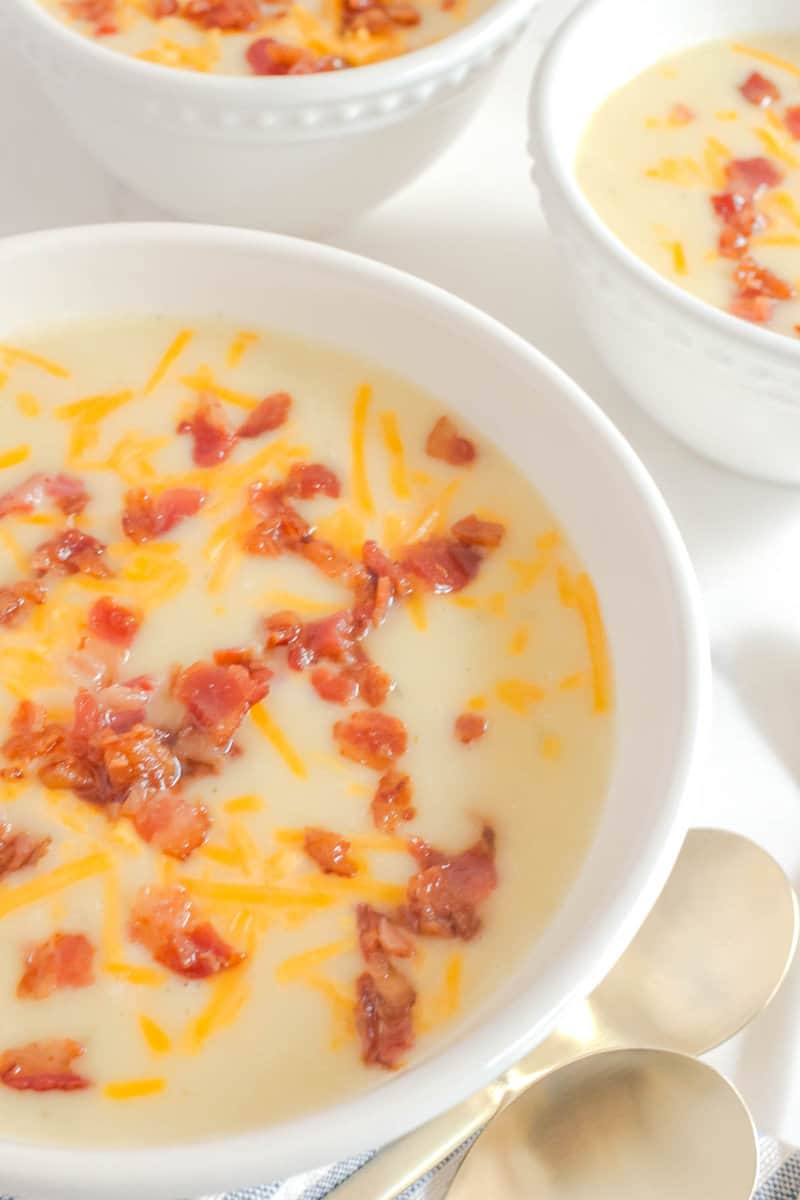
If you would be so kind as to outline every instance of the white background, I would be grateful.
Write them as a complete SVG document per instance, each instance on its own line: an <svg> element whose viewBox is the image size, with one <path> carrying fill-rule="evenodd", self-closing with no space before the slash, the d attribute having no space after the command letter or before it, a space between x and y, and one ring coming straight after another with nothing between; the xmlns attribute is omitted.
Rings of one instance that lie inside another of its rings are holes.
<svg viewBox="0 0 800 1200"><path fill-rule="evenodd" d="M576 327L561 280L561 268L542 221L527 169L525 128L528 87L541 42L570 0L547 0L530 34L514 51L488 104L465 136L415 185L333 240L338 245L398 266L447 288L492 314L535 344L568 371L614 419L649 467L677 518L697 570L706 600L715 672L713 735L707 765L695 784L695 823L727 826L754 838L776 856L798 886L800 875L800 492L750 481L717 469L678 445L643 416L603 370ZM69 136L20 63L0 45L0 234L89 222L157 218L163 215L108 178ZM761 1129L800 1145L800 963L770 1010L734 1042L713 1056L742 1090Z"/></svg>

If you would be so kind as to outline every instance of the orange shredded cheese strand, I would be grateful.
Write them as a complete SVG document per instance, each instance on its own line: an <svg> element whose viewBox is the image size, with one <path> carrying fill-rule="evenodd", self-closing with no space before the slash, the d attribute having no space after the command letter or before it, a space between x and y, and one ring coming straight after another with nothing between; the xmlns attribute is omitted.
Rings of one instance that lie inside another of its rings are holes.
<svg viewBox="0 0 800 1200"><path fill-rule="evenodd" d="M164 1091L166 1087L166 1080L162 1078L144 1078L136 1080L117 1081L106 1084L103 1089L103 1095L108 1099L120 1101L142 1098L157 1094Z"/></svg>
<svg viewBox="0 0 800 1200"><path fill-rule="evenodd" d="M682 242L677 241L662 242L663 247L669 252L672 260L673 269L675 273L682 276L687 274L688 270L685 252Z"/></svg>
<svg viewBox="0 0 800 1200"><path fill-rule="evenodd" d="M20 544L8 528L0 527L0 545L14 562L16 568L22 575L27 574L29 568L28 557L23 550Z"/></svg>
<svg viewBox="0 0 800 1200"><path fill-rule="evenodd" d="M53 415L59 419L85 421L93 423L99 422L132 400L134 395L133 390L128 389L113 393L98 394L59 406L53 411Z"/></svg>
<svg viewBox="0 0 800 1200"><path fill-rule="evenodd" d="M162 1054L168 1052L171 1047L171 1040L165 1031L151 1018L144 1014L139 1014L138 1023L143 1036L149 1047L155 1054Z"/></svg>
<svg viewBox="0 0 800 1200"><path fill-rule="evenodd" d="M786 139L780 137L771 129L756 127L753 132L761 142L767 152L790 167L800 167L800 157L790 147Z"/></svg>
<svg viewBox="0 0 800 1200"><path fill-rule="evenodd" d="M31 393L21 392L15 397L15 401L20 414L27 417L35 417L39 415L41 411L41 402Z"/></svg>
<svg viewBox="0 0 800 1200"><path fill-rule="evenodd" d="M254 409L260 401L258 397L225 387L217 382L213 372L207 364L203 364L197 368L194 374L181 377L180 383L196 392L207 392L219 399L235 406L248 410Z"/></svg>
<svg viewBox="0 0 800 1200"><path fill-rule="evenodd" d="M121 979L126 983L137 986L155 987L162 986L166 981L165 975L150 967L127 963L123 961L112 961L103 965L106 972Z"/></svg>
<svg viewBox="0 0 800 1200"><path fill-rule="evenodd" d="M229 347L227 354L227 364L229 368L236 368L249 347L260 341L260 335L254 332L246 331L241 331L236 334Z"/></svg>
<svg viewBox="0 0 800 1200"><path fill-rule="evenodd" d="M238 852L226 846L217 845L212 843L208 843L200 847L197 852L200 856L220 865L236 868L240 866L240 856Z"/></svg>
<svg viewBox="0 0 800 1200"><path fill-rule="evenodd" d="M373 834L348 834L347 838L354 850L395 851L408 852L408 845L404 838L386 834L375 833ZM279 828L274 831L273 837L278 844L300 847L304 844L305 833L304 829L293 829ZM369 794L370 788L360 790L358 794Z"/></svg>
<svg viewBox="0 0 800 1200"><path fill-rule="evenodd" d="M263 704L259 703L252 707L250 714L254 723L258 729L280 755L292 773L300 778L305 778L307 774L306 768L300 756Z"/></svg>
<svg viewBox="0 0 800 1200"><path fill-rule="evenodd" d="M201 42L190 46L163 36L151 47L135 55L136 58L170 67L206 73L211 72L219 59L221 50L221 31L214 29L205 34Z"/></svg>
<svg viewBox="0 0 800 1200"><path fill-rule="evenodd" d="M410 493L405 462L405 454L403 442L399 430L396 413L388 410L381 413L380 420L384 443L391 460L390 481L395 496L399 499L404 500L410 498Z"/></svg>
<svg viewBox="0 0 800 1200"><path fill-rule="evenodd" d="M352 465L352 483L353 493L357 504L367 515L372 515L375 510L367 476L365 458L365 445L366 427L372 396L372 387L365 383L357 390L353 405L351 443Z"/></svg>
<svg viewBox="0 0 800 1200"><path fill-rule="evenodd" d="M532 705L543 700L545 696L544 690L537 685L518 679L506 679L498 682L496 686L496 694L499 700L513 711L520 714L526 713Z"/></svg>
<svg viewBox="0 0 800 1200"><path fill-rule="evenodd" d="M425 510L407 539L410 544L421 540L430 534L438 531L445 525L452 502L462 482L459 477L450 481L441 492Z"/></svg>
<svg viewBox="0 0 800 1200"><path fill-rule="evenodd" d="M715 119L726 122L738 120L739 115L736 110L729 109L725 110L717 110L714 114Z"/></svg>
<svg viewBox="0 0 800 1200"><path fill-rule="evenodd" d="M260 608L265 605L275 609L287 609L296 611L302 615L309 614L318 614L329 615L341 606L330 602L326 602L286 591L271 589L256 599Z"/></svg>
<svg viewBox="0 0 800 1200"><path fill-rule="evenodd" d="M156 389L163 380L170 368L184 351L194 337L194 331L186 329L177 334L163 355L143 389L143 395L149 395Z"/></svg>
<svg viewBox="0 0 800 1200"><path fill-rule="evenodd" d="M527 626L520 626L514 632L509 642L508 651L510 654L516 656L521 654L527 646L529 638L529 631Z"/></svg>
<svg viewBox="0 0 800 1200"><path fill-rule="evenodd" d="M228 813L253 813L263 811L265 806L264 801L260 796L253 794L247 794L237 797L232 798L223 803L223 809Z"/></svg>
<svg viewBox="0 0 800 1200"><path fill-rule="evenodd" d="M461 989L463 974L463 955L455 951L449 958L445 970L442 1000L442 1016L446 1019L452 1017L458 1011L461 1001Z"/></svg>
<svg viewBox="0 0 800 1200"><path fill-rule="evenodd" d="M217 1031L234 1023L250 996L250 989L246 975L241 965L235 969L222 973L213 983L211 997L205 1007L189 1028L187 1039L189 1051L198 1051L207 1040Z"/></svg>
<svg viewBox="0 0 800 1200"><path fill-rule="evenodd" d="M9 371L0 370L0 391L5 386L8 381L9 377Z"/></svg>
<svg viewBox="0 0 800 1200"><path fill-rule="evenodd" d="M286 959L278 965L275 972L277 980L282 983L288 982L306 977L309 972L323 963L354 950L356 945L354 937L347 937L338 941L326 944L295 955Z"/></svg>
<svg viewBox="0 0 800 1200"><path fill-rule="evenodd" d="M605 633L596 592L588 575L583 573L578 576L575 586L576 605L584 624L589 651L592 671L594 702L594 710L600 714L609 710L611 701L611 672Z"/></svg>
<svg viewBox="0 0 800 1200"><path fill-rule="evenodd" d="M794 63L764 50L754 48L742 43L732 42L729 47L733 52L760 60L778 68L786 71L793 75L800 77L800 65Z"/></svg>
<svg viewBox="0 0 800 1200"><path fill-rule="evenodd" d="M562 678L559 683L560 690L568 691L577 689L583 685L585 681L585 676L583 672L576 672Z"/></svg>
<svg viewBox="0 0 800 1200"><path fill-rule="evenodd" d="M540 750L543 758L549 761L555 761L560 758L562 749L562 743L560 737L555 734L544 734L541 739L540 744Z"/></svg>
<svg viewBox="0 0 800 1200"><path fill-rule="evenodd" d="M414 626L418 631L423 632L427 629L427 617L424 593L418 589L409 594L405 601L405 607Z"/></svg>
<svg viewBox="0 0 800 1200"><path fill-rule="evenodd" d="M25 461L31 455L31 449L30 445L24 444L13 448L0 454L0 469L8 468L19 464Z"/></svg>
<svg viewBox="0 0 800 1200"><path fill-rule="evenodd" d="M30 351L21 348L4 345L0 345L0 354L10 367L20 363L36 367L57 378L69 378L71 373L64 367Z"/></svg>
<svg viewBox="0 0 800 1200"><path fill-rule="evenodd" d="M188 877L181 877L179 881L189 890L199 897L223 903L249 904L268 907L287 908L297 907L322 908L329 906L333 901L332 897L320 889L310 889L304 890L267 884L256 884L234 883Z"/></svg>
<svg viewBox="0 0 800 1200"><path fill-rule="evenodd" d="M406 889L404 885L373 879L359 875L349 878L327 874L321 878L316 876L300 877L296 882L300 884L307 883L309 887L317 887L321 894L343 899L352 896L362 899L390 905L400 905L406 897Z"/></svg>
<svg viewBox="0 0 800 1200"><path fill-rule="evenodd" d="M465 707L470 711L474 711L478 712L482 711L487 707L488 703L487 697L481 694L470 697L466 702Z"/></svg>
<svg viewBox="0 0 800 1200"><path fill-rule="evenodd" d="M11 912L35 903L42 899L94 876L111 870L112 862L106 853L94 853L75 861L64 864L14 887L0 886L0 919Z"/></svg>

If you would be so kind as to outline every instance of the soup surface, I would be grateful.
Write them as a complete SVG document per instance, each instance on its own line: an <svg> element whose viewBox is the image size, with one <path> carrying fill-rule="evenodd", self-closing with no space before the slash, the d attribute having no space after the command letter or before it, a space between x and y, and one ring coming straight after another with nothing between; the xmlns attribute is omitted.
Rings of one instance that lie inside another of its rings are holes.
<svg viewBox="0 0 800 1200"><path fill-rule="evenodd" d="M608 784L613 737L609 667L596 595L567 541L533 487L493 446L443 416L440 404L399 378L326 348L211 322L183 328L170 319L136 319L60 327L1 350L4 427L0 524L0 1137L70 1143L141 1144L236 1131L286 1117L369 1087L451 1038L491 993L506 983L565 895L587 851Z"/></svg>
<svg viewBox="0 0 800 1200"><path fill-rule="evenodd" d="M40 0L57 17L110 48L146 61L179 68L226 75L299 75L356 67L400 55L444 38L486 10L492 0L309 0L302 4L294 0Z"/></svg>
<svg viewBox="0 0 800 1200"><path fill-rule="evenodd" d="M750 37L744 42L713 41L657 63L607 98L592 119L581 143L576 166L578 182L601 217L631 250L666 277L710 304L793 337L800 328L800 36Z"/></svg>

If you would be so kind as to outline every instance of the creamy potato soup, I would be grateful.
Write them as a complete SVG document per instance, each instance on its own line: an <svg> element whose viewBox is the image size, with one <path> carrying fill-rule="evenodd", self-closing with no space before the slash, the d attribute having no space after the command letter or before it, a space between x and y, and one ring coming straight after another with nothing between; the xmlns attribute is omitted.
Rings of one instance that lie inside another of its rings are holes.
<svg viewBox="0 0 800 1200"><path fill-rule="evenodd" d="M706 43L656 64L610 96L595 114L581 143L576 166L578 181L596 211L626 245L657 271L703 300L743 318L794 337L800 329L800 34Z"/></svg>
<svg viewBox="0 0 800 1200"><path fill-rule="evenodd" d="M609 776L613 736L611 672L596 592L558 524L532 486L495 448L402 379L328 349L216 322L184 327L162 318L60 327L1 348L3 424L0 500L0 1137L51 1142L132 1145L208 1136L279 1120L379 1083L457 1033L539 937L577 873L593 834Z"/></svg>
<svg viewBox="0 0 800 1200"><path fill-rule="evenodd" d="M44 7L68 24L110 48L146 61L200 72L233 75L299 75L344 69L395 57L444 38L487 9L492 0L306 0L306 4L291 0L40 0Z"/></svg>

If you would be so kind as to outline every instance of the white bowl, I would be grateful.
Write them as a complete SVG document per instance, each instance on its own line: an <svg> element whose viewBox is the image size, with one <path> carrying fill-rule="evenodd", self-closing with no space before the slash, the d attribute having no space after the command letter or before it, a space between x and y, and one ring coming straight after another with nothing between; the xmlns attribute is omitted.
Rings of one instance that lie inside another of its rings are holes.
<svg viewBox="0 0 800 1200"><path fill-rule="evenodd" d="M280 1125L200 1144L131 1151L89 1151L0 1143L0 1191L55 1200L166 1200L271 1180L384 1143L454 1104L505 1068L549 1031L566 1001L586 994L606 973L644 919L669 873L684 834L686 786L706 714L709 674L708 657L693 572L673 521L651 480L627 443L592 402L558 369L506 328L447 293L387 267L322 246L264 234L197 226L124 224L23 236L0 243L0 333L5 342L21 331L64 318L144 312L223 316L322 340L391 368L440 397L497 443L542 492L567 530L598 588L612 654L616 690L617 749L607 804L584 868L548 931L521 962L505 988L469 1020L464 1031L418 1065L385 1080L366 1094Z"/></svg>
<svg viewBox="0 0 800 1200"><path fill-rule="evenodd" d="M206 75L145 62L112 51L59 22L35 0L0 0L0 36L13 38L30 59L43 88L76 135L112 174L169 213L190 220L220 222L315 236L349 221L410 182L448 147L479 107L505 55L521 34L538 0L498 0L481 16L444 40L390 61L316 76L255 78Z"/></svg>
<svg viewBox="0 0 800 1200"><path fill-rule="evenodd" d="M697 0L676 0L655 6L636 0L586 0L559 30L543 59L533 86L530 105L531 155L545 216L569 270L576 307L600 355L630 393L665 428L703 454L738 471L781 482L800 483L800 344L787 337L755 326L700 301L656 273L627 249L603 223L577 185L574 168L577 149L589 119L608 94L660 58L708 39L797 28L797 9L792 0Z"/></svg>

